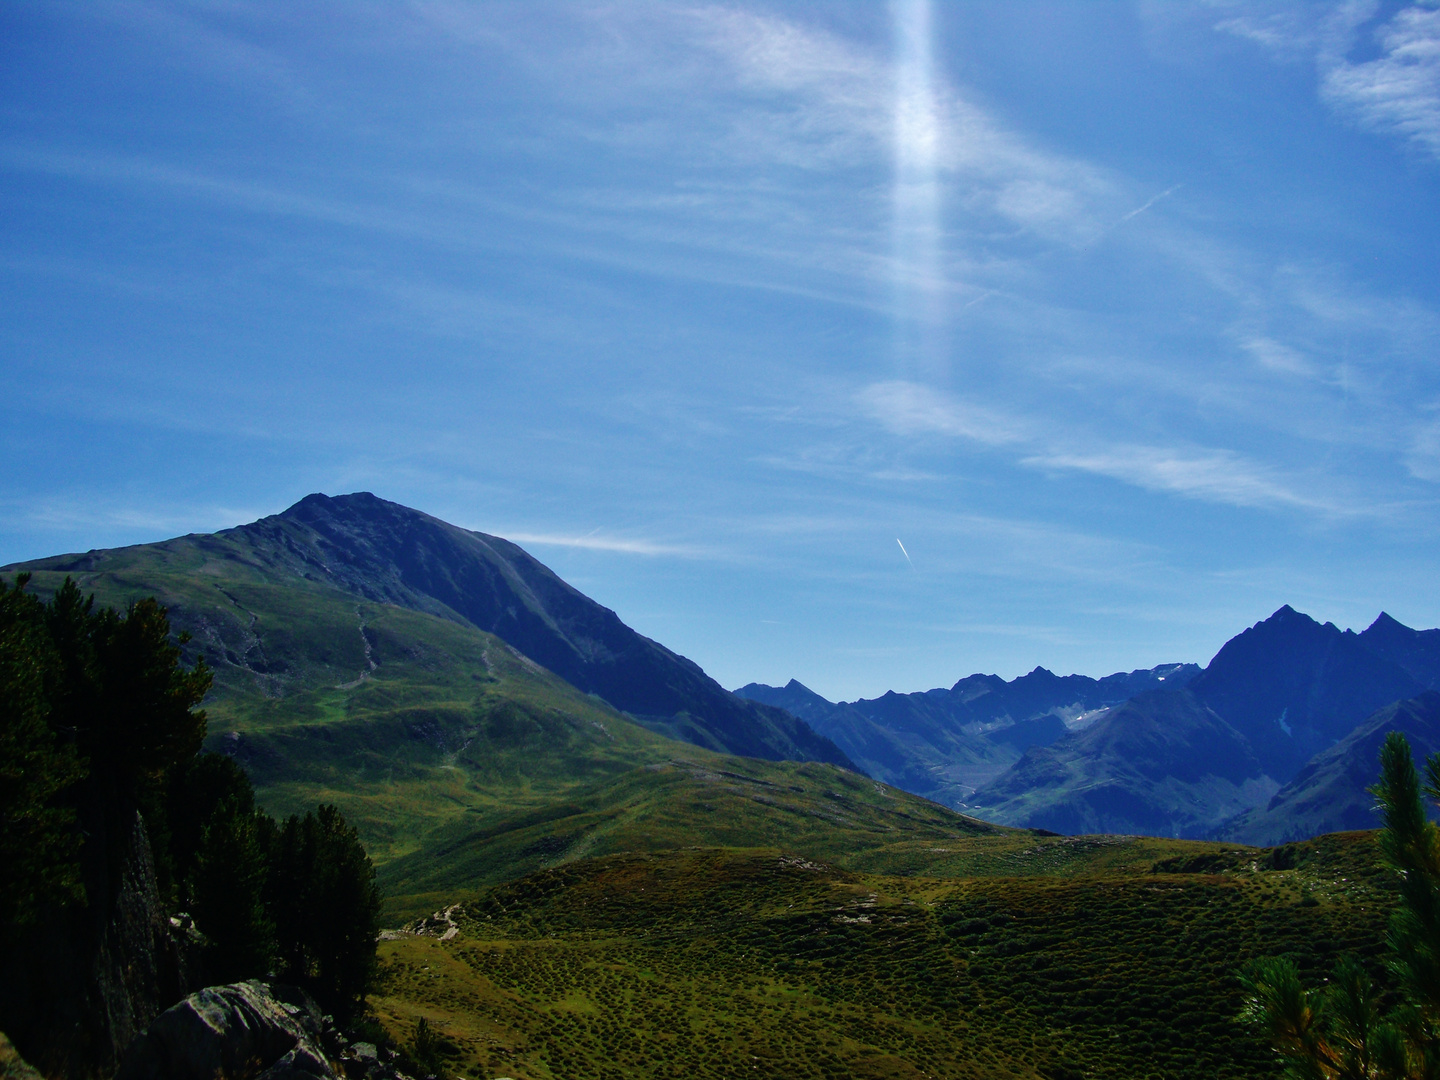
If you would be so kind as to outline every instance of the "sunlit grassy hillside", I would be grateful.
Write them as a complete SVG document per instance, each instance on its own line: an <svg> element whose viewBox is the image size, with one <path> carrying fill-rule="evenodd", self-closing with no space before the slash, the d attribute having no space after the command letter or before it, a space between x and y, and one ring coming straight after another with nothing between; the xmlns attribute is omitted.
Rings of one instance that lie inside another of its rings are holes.
<svg viewBox="0 0 1440 1080"><path fill-rule="evenodd" d="M1157 867L1108 857L1088 872L957 879L858 873L776 852L698 850L589 859L489 890L422 931L383 942L383 985L371 1002L392 1033L403 1041L423 1016L450 1042L450 1068L464 1077L568 1078L785 1076L821 1080L844 1077L1218 1078L1278 1075L1270 1051L1239 1026L1237 969L1252 955L1290 953L1314 976L1328 971L1340 950L1376 959L1391 895L1373 871L1374 847L1370 835L1352 833L1270 853L1182 843ZM1221 872L1174 872L1190 866Z"/></svg>
<svg viewBox="0 0 1440 1080"><path fill-rule="evenodd" d="M463 815L509 814L539 807L578 787L669 759L677 745L634 724L598 699L581 693L492 636L466 625L412 610L364 601L322 583L266 580L264 568L190 551L178 540L179 552L157 545L116 553L104 571L72 575L104 605L155 594L169 608L174 629L191 633L187 659L205 658L217 672L215 686L205 705L209 718L208 747L231 754L245 765L267 810L286 814L324 801L335 802L358 828L377 863L422 848L431 831ZM40 571L31 582L35 592L48 592L66 575Z"/></svg>
<svg viewBox="0 0 1440 1080"><path fill-rule="evenodd" d="M216 667L208 744L243 761L272 814L334 801L360 829L387 892L389 925L442 908L453 915L381 943L382 979L371 1005L397 1041L408 1041L423 1016L443 1034L455 1077L569 1078L790 1076L823 1080L841 1077L1216 1078L1277 1075L1272 1054L1238 1026L1238 967L1255 954L1291 953L1316 982L1344 949L1376 961L1391 898L1368 834L1340 834L1277 850L1127 836L1066 837L989 825L831 765L732 758L660 737L532 663L497 638L440 615L363 600L323 583L278 574L206 537L126 550L69 571L104 604L155 594L192 636L186 654ZM32 586L42 593L59 585L65 571L42 568Z"/></svg>
<svg viewBox="0 0 1440 1080"><path fill-rule="evenodd" d="M244 763L263 806L276 815L334 802L358 828L378 867L393 918L409 917L450 895L593 854L690 846L779 847L861 868L932 869L949 861L957 838L1011 834L831 765L732 758L660 737L536 665L492 635L436 615L363 600L326 584L274 571L220 537L189 538L65 562L74 569L37 571L31 588L47 593L70 573L104 605L155 595L169 607L176 630L190 632L189 659L205 658L216 670L216 686L207 702L210 746Z"/></svg>

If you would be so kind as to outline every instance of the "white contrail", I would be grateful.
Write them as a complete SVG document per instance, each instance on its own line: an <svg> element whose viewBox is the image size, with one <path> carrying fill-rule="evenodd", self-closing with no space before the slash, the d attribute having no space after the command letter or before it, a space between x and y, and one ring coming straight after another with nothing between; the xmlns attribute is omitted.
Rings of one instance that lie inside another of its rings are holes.
<svg viewBox="0 0 1440 1080"><path fill-rule="evenodd" d="M902 552L912 570L914 569L913 562L900 539L896 538L897 545L899 545Z"/></svg>
<svg viewBox="0 0 1440 1080"><path fill-rule="evenodd" d="M1158 202L1166 198L1185 185L1177 184L1151 198L1141 206L1125 214L1119 221L1123 223L1146 211Z"/></svg>

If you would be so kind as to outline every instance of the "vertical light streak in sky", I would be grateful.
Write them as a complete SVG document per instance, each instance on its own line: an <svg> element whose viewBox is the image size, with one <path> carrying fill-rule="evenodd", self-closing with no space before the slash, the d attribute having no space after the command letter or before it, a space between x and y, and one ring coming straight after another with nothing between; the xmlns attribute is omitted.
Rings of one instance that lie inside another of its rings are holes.
<svg viewBox="0 0 1440 1080"><path fill-rule="evenodd" d="M937 376L942 363L940 329L942 318L940 189L938 171L940 129L934 84L932 13L931 0L891 0L896 52L896 85L894 131L893 247L899 360L903 369L919 377Z"/></svg>

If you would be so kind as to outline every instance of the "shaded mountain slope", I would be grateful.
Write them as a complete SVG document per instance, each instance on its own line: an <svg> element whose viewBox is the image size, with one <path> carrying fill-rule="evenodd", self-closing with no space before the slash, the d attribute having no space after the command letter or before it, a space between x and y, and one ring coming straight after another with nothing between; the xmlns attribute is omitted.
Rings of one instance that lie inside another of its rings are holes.
<svg viewBox="0 0 1440 1080"><path fill-rule="evenodd" d="M1283 781L1288 780L1313 756L1350 732L1354 726L1383 705L1420 693L1425 687L1396 663L1372 652L1357 634L1339 631L1332 623L1321 624L1287 606L1229 641L1190 686L1196 697L1245 735L1268 773Z"/></svg>
<svg viewBox="0 0 1440 1080"><path fill-rule="evenodd" d="M1381 823L1374 809L1375 800L1368 790L1378 776L1380 747L1391 730L1405 733L1418 762L1440 750L1440 693L1430 690L1415 698L1396 702L1376 712L1339 742L1312 758L1265 806L1252 809L1218 829L1218 837L1250 844L1275 845L1330 832L1379 828Z"/></svg>
<svg viewBox="0 0 1440 1080"><path fill-rule="evenodd" d="M832 713L847 706L829 701L796 680L792 679L782 688L753 682L733 691L736 695L746 699L784 709L814 726L825 721Z"/></svg>
<svg viewBox="0 0 1440 1080"><path fill-rule="evenodd" d="M184 537L161 544L47 559L11 568L91 575L110 573L142 587L148 584L129 570L160 564L172 570L185 566L201 580L219 584L236 573L272 584L329 586L360 599L407 608L469 625L495 635L584 692L593 693L657 732L718 751L772 759L825 760L848 767L852 764L836 746L784 711L737 699L708 677L697 665L630 629L612 612L579 593L519 547L500 538L461 529L414 510L362 493L334 498L311 494L281 514L215 534ZM263 658L251 658L249 668L289 664L277 642Z"/></svg>
<svg viewBox="0 0 1440 1080"><path fill-rule="evenodd" d="M1097 833L1197 836L1270 795L1280 785L1267 775L1245 737L1201 701L1190 689L1148 691L1121 705L1087 729L1071 734L1050 746L1030 748L1009 772L974 797L974 812L985 819L1074 834Z"/></svg>
<svg viewBox="0 0 1440 1080"><path fill-rule="evenodd" d="M1383 611L1370 626L1358 635L1359 640L1371 652L1403 668L1410 676L1429 689L1440 689L1440 629L1416 630L1402 624Z"/></svg>
<svg viewBox="0 0 1440 1080"><path fill-rule="evenodd" d="M1368 647L1377 639L1421 670L1431 639L1381 619L1370 638L1318 622L1286 606L1227 642L1207 667L1181 691L1146 694L1109 713L1086 732L1070 734L1045 751L1032 750L1008 773L977 794L972 802L991 820L1068 831L1126 831L1155 828L1168 835L1205 836L1233 817L1262 804L1296 776L1311 758L1331 748L1379 708L1422 692L1423 686L1404 667ZM1364 764L1373 770L1373 754Z"/></svg>
<svg viewBox="0 0 1440 1080"><path fill-rule="evenodd" d="M782 689L754 683L735 691L739 695L787 709L836 742L868 774L954 807L963 807L974 791L998 777L1031 746L1047 745L1137 693L1161 686L1182 686L1200 672L1198 666L1176 664L1112 675L1100 680L1078 675L1058 676L1041 667L1008 682L995 675L973 674L951 687L906 694L891 692L879 698L834 704L793 680Z"/></svg>
<svg viewBox="0 0 1440 1080"><path fill-rule="evenodd" d="M849 703L830 703L794 680L781 689L753 683L736 691L737 695L779 706L805 718L816 731L834 740L868 775L950 806L957 806L974 788L964 780L976 774L986 775L1003 770L1016 755L1005 755L1003 749L954 727L937 708L921 709L921 718L906 731L871 718Z"/></svg>

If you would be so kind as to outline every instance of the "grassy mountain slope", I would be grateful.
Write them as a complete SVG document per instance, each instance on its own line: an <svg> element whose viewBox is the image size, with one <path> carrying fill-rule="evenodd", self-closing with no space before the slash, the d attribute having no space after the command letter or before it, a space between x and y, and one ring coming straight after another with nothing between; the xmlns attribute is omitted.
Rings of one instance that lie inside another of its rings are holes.
<svg viewBox="0 0 1440 1080"><path fill-rule="evenodd" d="M971 842L985 841L1007 851L1033 844L1033 834L989 825L837 767L820 763L772 763L759 760L688 754L568 793L564 800L499 820L474 820L468 814L434 835L424 850L384 865L380 874L395 912L427 910L447 897L500 882L529 871L602 854L673 849L695 846L738 848L781 847L809 858L823 858L843 865L906 872L937 867Z"/></svg>
<svg viewBox="0 0 1440 1080"><path fill-rule="evenodd" d="M660 733L718 751L775 759L822 760L851 765L836 746L784 711L738 699L714 682L696 665L626 627L614 613L579 593L518 547L502 539L458 528L422 513L363 493L333 498L313 494L281 514L217 534L187 536L158 544L43 559L9 568L73 574L142 592L168 592L172 608L200 607L178 613L212 629L213 663L239 669L221 672L223 686L235 686L254 675L271 676L270 690L282 694L295 673L303 679L312 668L353 663L352 680L365 667L363 630L355 618L310 625L295 619L315 596L347 596L351 610L364 603L404 608L491 633L586 693L595 694ZM231 611L218 602L237 584L295 590L289 600L267 591L262 607L251 607L244 596L232 596ZM265 639L256 641L246 620L280 612L285 620L267 619Z"/></svg>
<svg viewBox="0 0 1440 1080"><path fill-rule="evenodd" d="M582 693L496 637L456 619L362 598L327 581L298 578L223 534L45 561L31 587L45 593L71 574L104 605L154 594L170 608L175 629L191 632L190 660L203 656L216 668L216 688L208 702L210 746L244 763L265 808L279 815L334 801L357 827L376 861L394 913L428 910L432 894L490 884L588 853L712 844L745 847L786 844L821 857L869 854L907 841L919 849L958 835L1002 832L830 764L763 761L722 755L661 736L621 715L598 697Z"/></svg>
<svg viewBox="0 0 1440 1080"><path fill-rule="evenodd" d="M214 665L217 683L206 703L209 722L208 748L232 754L247 767L263 804L274 813L292 813L321 800L335 802L358 827L378 862L419 848L430 831L459 815L522 812L563 796L568 790L669 758L678 745L624 718L599 699L581 693L492 635L438 616L359 599L328 584L270 578L266 570L230 557L225 545L204 537L107 553L96 569L74 571L74 577L104 605L153 594L170 607L172 625L193 635L185 651ZM41 570L31 584L41 592L58 585L68 571Z"/></svg>
<svg viewBox="0 0 1440 1080"><path fill-rule="evenodd" d="M951 880L858 873L776 852L687 851L586 860L508 883L381 945L383 988L371 1001L394 1034L407 1039L422 1015L449 1041L449 1065L458 1075L562 1078L790 1076L815 1080L843 1077L1211 1078L1276 1076L1274 1055L1239 1027L1237 968L1252 955L1289 952L1312 977L1328 972L1340 950L1353 949L1374 964L1391 895L1373 873L1374 843L1366 836L1332 837L1285 851L1284 870L1265 869L1254 853L1191 843L1177 859L1074 876L1014 876Z"/></svg>
<svg viewBox="0 0 1440 1080"><path fill-rule="evenodd" d="M857 872L961 878L1022 875L1075 876L1100 872L1145 872L1157 859L1213 854L1215 845L1138 836L1062 836L991 825L844 770L818 763L769 763L753 759L693 758L645 767L569 795L537 810L483 822L461 817L433 835L423 850L388 862L380 871L393 917L419 913L525 873L593 857L626 852L660 852L697 846L734 849L775 848ZM1254 855L1233 846L1226 850L1237 859Z"/></svg>

